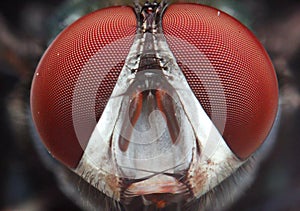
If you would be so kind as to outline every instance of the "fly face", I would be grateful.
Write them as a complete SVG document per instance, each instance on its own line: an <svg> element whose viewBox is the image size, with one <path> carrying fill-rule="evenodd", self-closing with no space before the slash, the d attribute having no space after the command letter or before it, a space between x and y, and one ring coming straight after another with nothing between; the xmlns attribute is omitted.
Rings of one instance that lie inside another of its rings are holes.
<svg viewBox="0 0 300 211"><path fill-rule="evenodd" d="M249 30L227 14L209 7L196 4L174 4L168 5L166 1L154 2L141 5L136 3L134 7L111 7L100 10L83 17L63 31L51 45L43 57L36 71L32 86L31 101L32 114L39 133L48 150L59 160L107 196L125 205L134 203L135 198L141 198L144 206L155 205L158 209L176 204L180 207L199 199L236 172L263 143L271 129L277 112L278 90L275 73L266 52Z"/></svg>

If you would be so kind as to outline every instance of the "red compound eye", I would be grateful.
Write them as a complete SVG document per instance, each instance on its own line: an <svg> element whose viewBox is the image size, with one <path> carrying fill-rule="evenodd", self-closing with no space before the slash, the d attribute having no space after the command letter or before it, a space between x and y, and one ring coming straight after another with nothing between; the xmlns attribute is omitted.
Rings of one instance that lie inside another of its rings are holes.
<svg viewBox="0 0 300 211"><path fill-rule="evenodd" d="M76 166L82 155L83 151L96 124L109 98L117 80L119 74L133 42L137 23L134 11L129 7L112 7L94 12L82 18L63 31L54 41L48 49L41 60L34 76L31 93L31 105L33 118L39 133L48 150L58 159L71 168ZM94 96L90 96L80 92L83 89L91 90L89 94Z"/></svg>
<svg viewBox="0 0 300 211"><path fill-rule="evenodd" d="M164 15L163 22L163 30L170 48L183 72L191 88L203 107L223 136L228 145L235 154L242 159L246 158L254 152L261 144L265 139L271 128L277 111L278 97L278 89L276 76L271 62L266 52L261 44L249 30L239 22L230 16L213 8L201 5L191 4L175 4L169 6Z"/></svg>

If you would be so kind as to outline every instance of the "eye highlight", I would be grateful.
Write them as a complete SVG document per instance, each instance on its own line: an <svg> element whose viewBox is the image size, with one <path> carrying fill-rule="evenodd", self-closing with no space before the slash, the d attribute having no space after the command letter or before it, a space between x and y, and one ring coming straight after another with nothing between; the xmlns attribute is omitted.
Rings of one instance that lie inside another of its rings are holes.
<svg viewBox="0 0 300 211"><path fill-rule="evenodd" d="M266 138L272 126L277 111L278 97L278 87L275 72L271 62L266 52L263 47L255 37L252 32L238 21L230 16L216 9L201 5L193 4L172 4L166 10L162 22L164 34L166 38L170 48L183 72L193 92L224 138L228 145L239 158L244 159L251 155L262 143Z"/></svg>

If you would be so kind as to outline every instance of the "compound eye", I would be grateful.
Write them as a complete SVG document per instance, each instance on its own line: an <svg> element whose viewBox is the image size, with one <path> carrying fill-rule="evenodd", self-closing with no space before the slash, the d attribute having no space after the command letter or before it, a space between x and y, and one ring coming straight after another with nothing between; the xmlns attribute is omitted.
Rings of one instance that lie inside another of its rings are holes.
<svg viewBox="0 0 300 211"><path fill-rule="evenodd" d="M219 130L227 144L231 149L239 158L244 159L251 155L263 142L266 138L272 126L276 115L278 102L278 88L276 76L271 61L263 47L254 35L247 28L234 18L216 9L201 5L193 4L173 4L168 7L165 12L162 23L164 33L170 48L183 72L192 90L206 112Z"/></svg>
<svg viewBox="0 0 300 211"><path fill-rule="evenodd" d="M31 108L34 122L42 140L52 155L66 165L72 168L76 167L82 155L91 134L111 94L127 55L133 42L136 29L136 17L134 11L129 7L109 7L111 8L102 9L83 17L64 30L54 41L43 56L36 70L32 85L31 94Z"/></svg>

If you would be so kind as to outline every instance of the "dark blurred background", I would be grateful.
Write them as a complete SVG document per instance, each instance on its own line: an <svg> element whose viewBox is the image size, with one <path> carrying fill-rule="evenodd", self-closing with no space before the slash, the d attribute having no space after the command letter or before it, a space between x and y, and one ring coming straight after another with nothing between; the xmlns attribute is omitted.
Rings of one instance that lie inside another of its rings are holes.
<svg viewBox="0 0 300 211"><path fill-rule="evenodd" d="M46 0L42 1L34 0L2 0L0 4L0 131L1 135L0 150L0 186L2 190L0 194L0 211L9 210L28 210L33 211L46 210L50 211L59 210L80 210L61 193L51 172L45 168L37 154L30 136L29 115L29 102L31 78L40 57L45 49L50 38L64 23L59 22L73 10L66 7L65 1L57 0ZM300 2L295 0L276 1L270 0L253 1L249 0L241 1L224 1L224 5L228 3L232 13L238 17L242 17L242 21L249 25L268 51L276 69L280 86L282 115L278 138L273 150L265 161L263 161L253 186L243 194L242 198L233 206L231 210L295 211L300 210L300 99L299 91L300 69ZM210 1L204 0L204 4ZM215 1L219 3L223 1Z"/></svg>

